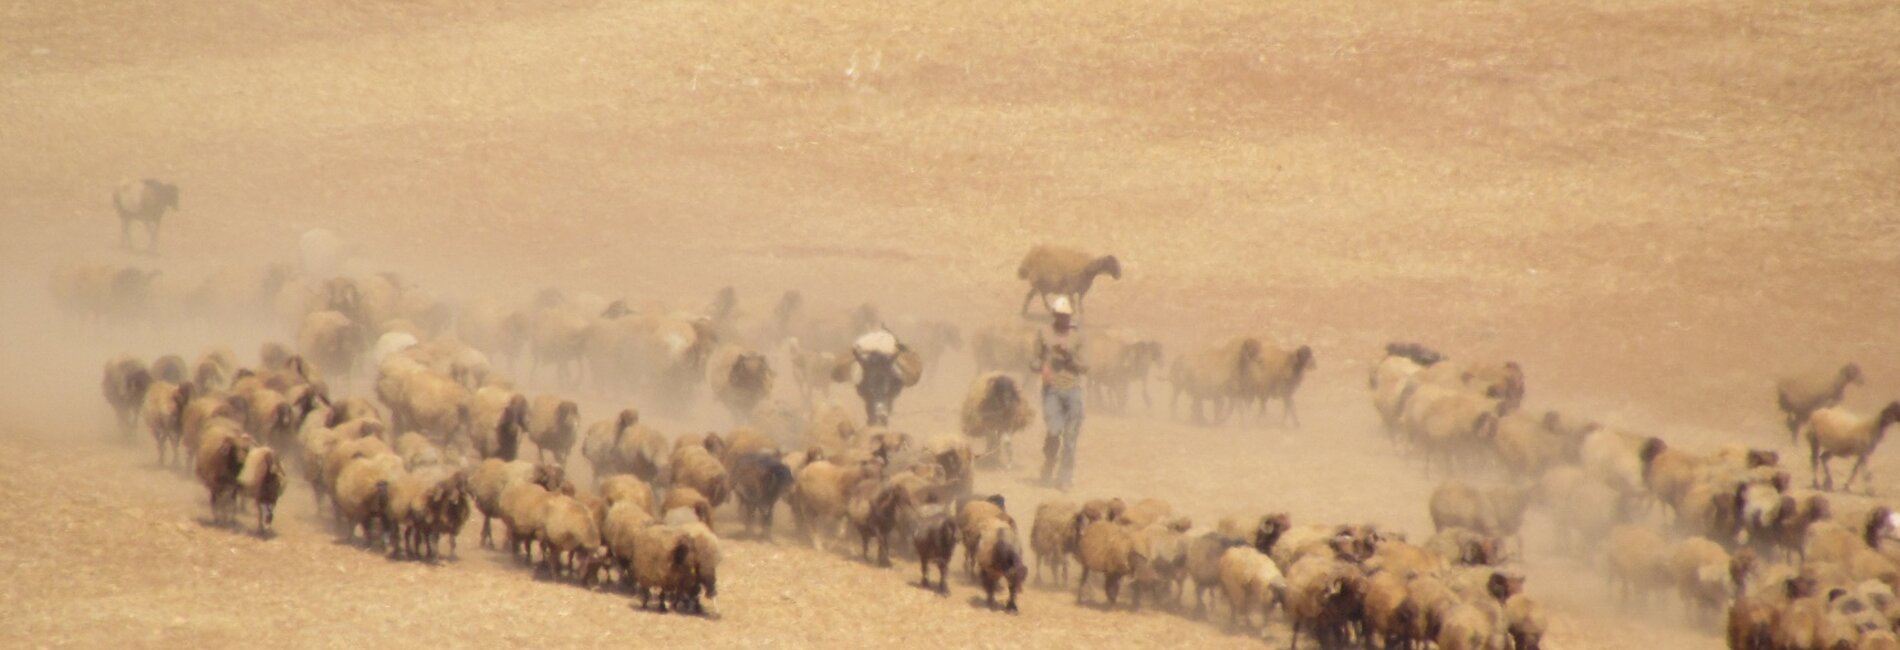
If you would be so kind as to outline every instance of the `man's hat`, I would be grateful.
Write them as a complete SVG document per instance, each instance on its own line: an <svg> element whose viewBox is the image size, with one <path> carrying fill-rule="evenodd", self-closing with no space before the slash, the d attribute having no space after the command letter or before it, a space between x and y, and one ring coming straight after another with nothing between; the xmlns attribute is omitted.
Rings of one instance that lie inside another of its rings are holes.
<svg viewBox="0 0 1900 650"><path fill-rule="evenodd" d="M1049 303L1049 309L1052 314L1068 316L1073 315L1073 310L1069 298L1065 296L1059 296Z"/></svg>

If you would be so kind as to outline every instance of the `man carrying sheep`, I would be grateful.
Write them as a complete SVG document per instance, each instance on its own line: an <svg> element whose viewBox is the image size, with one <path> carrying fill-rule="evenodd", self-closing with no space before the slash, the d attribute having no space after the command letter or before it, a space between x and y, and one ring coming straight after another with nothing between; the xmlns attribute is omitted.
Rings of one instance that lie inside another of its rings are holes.
<svg viewBox="0 0 1900 650"><path fill-rule="evenodd" d="M1047 431L1043 447L1044 457L1040 480L1046 485L1051 484L1052 470L1056 470L1053 486L1065 492L1071 486L1076 444L1084 415L1082 377L1087 368L1081 363L1081 341L1072 323L1073 309L1067 296L1058 296L1050 305L1053 321L1051 334L1038 334L1038 360L1035 369L1041 376L1044 415Z"/></svg>

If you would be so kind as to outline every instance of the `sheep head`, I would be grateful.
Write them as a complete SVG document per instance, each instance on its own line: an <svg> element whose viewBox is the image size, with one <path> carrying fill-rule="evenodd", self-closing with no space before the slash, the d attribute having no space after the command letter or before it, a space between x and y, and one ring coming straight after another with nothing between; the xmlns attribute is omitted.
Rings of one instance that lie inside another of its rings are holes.
<svg viewBox="0 0 1900 650"><path fill-rule="evenodd" d="M1105 255L1092 261L1087 270L1087 274L1091 279L1094 275L1106 274L1115 279L1119 280L1122 276L1122 268L1117 257L1113 255Z"/></svg>
<svg viewBox="0 0 1900 650"><path fill-rule="evenodd" d="M1254 548L1264 554L1269 554L1281 536L1291 528L1290 516L1284 513L1274 513L1262 517L1258 523L1254 535L1253 542Z"/></svg>
<svg viewBox="0 0 1900 650"><path fill-rule="evenodd" d="M174 184L155 180L147 179L145 184L156 200L156 207L162 210L166 208L177 209L180 204L180 192L178 186Z"/></svg>
<svg viewBox="0 0 1900 650"><path fill-rule="evenodd" d="M559 430L572 432L579 426L580 417L577 404L572 401L562 401L557 408L556 419L556 425Z"/></svg>
<svg viewBox="0 0 1900 650"><path fill-rule="evenodd" d="M1838 383L1844 386L1848 384L1860 385L1864 385L1864 376L1861 369L1857 363L1848 363L1843 366L1839 372L1838 378Z"/></svg>

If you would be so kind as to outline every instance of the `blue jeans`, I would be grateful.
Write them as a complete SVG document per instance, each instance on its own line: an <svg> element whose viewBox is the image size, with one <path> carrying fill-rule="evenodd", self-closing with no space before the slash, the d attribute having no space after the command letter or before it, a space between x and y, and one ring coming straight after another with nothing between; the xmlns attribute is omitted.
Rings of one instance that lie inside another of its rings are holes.
<svg viewBox="0 0 1900 650"><path fill-rule="evenodd" d="M1049 480L1052 470L1059 466L1055 480L1058 487L1067 488L1071 483L1076 447L1083 418L1083 388L1079 385L1067 390L1045 387L1043 391L1043 412L1047 429L1044 445L1044 459L1042 477L1045 482Z"/></svg>

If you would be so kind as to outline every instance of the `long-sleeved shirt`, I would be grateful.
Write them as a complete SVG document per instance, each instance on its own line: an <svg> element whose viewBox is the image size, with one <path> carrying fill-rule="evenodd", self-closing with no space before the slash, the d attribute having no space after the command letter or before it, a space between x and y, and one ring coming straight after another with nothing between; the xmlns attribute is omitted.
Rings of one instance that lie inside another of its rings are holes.
<svg viewBox="0 0 1900 650"><path fill-rule="evenodd" d="M1069 390L1079 385L1083 374L1088 370L1082 362L1082 349L1083 341L1075 328L1066 333L1039 332L1037 340L1038 358L1037 368L1032 369L1041 373L1045 386L1061 390Z"/></svg>

